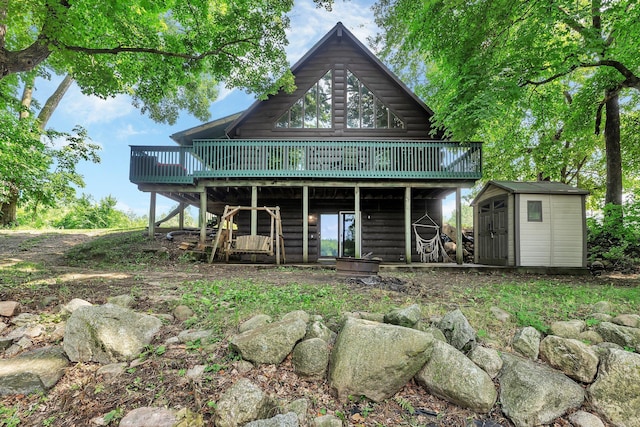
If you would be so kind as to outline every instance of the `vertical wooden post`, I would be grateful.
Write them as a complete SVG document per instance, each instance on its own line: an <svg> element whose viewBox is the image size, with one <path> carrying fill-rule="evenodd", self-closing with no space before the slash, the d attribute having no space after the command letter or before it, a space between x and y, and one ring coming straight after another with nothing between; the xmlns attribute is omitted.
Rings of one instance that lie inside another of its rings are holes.
<svg viewBox="0 0 640 427"><path fill-rule="evenodd" d="M354 189L354 200L355 222L355 231L354 235L355 241L355 258L361 258L361 223L360 200L360 188L357 184Z"/></svg>
<svg viewBox="0 0 640 427"><path fill-rule="evenodd" d="M462 223L461 200L461 188L457 186L456 191L456 264L462 265L464 260L463 253L462 228Z"/></svg>
<svg viewBox="0 0 640 427"><path fill-rule="evenodd" d="M200 237L199 241L201 245L204 245L206 241L207 221L206 222L207 206L208 202L207 197L207 192L206 187L200 194L199 222L200 228Z"/></svg>
<svg viewBox="0 0 640 427"><path fill-rule="evenodd" d="M184 210L186 209L187 205L186 203L180 203L180 209L178 220L179 224L179 229L184 229Z"/></svg>
<svg viewBox="0 0 640 427"><path fill-rule="evenodd" d="M412 252L411 225L412 225L411 213L412 209L411 196L411 186L405 187L404 206L404 214L405 222L404 226L405 236L405 260L407 264L411 264Z"/></svg>
<svg viewBox="0 0 640 427"><path fill-rule="evenodd" d="M303 193L302 197L303 207L302 211L303 219L303 263L308 263L309 259L309 240L308 236L309 232L309 205L308 201L309 193L309 186L303 186Z"/></svg>
<svg viewBox="0 0 640 427"><path fill-rule="evenodd" d="M153 239L155 235L156 207L156 192L152 191L150 194L149 220L148 227L148 237Z"/></svg>
<svg viewBox="0 0 640 427"><path fill-rule="evenodd" d="M250 218L250 233L253 237L257 235L257 219L258 211L255 209L252 209L250 213L251 217ZM251 208L257 208L258 198L257 186L251 186ZM257 257L254 253L251 257L251 262L256 262Z"/></svg>
<svg viewBox="0 0 640 427"><path fill-rule="evenodd" d="M257 210L253 209L251 212L251 220L250 218L251 223L250 228L251 226L250 232L253 236L257 235L257 214L258 214ZM251 208L256 208L257 207L258 197L257 190L257 186L251 186Z"/></svg>

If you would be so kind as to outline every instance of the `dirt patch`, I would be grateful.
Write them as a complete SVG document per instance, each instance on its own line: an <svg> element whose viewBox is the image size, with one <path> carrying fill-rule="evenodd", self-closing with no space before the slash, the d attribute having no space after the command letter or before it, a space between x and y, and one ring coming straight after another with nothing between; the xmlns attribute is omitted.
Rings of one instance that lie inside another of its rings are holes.
<svg viewBox="0 0 640 427"><path fill-rule="evenodd" d="M513 425L498 412L480 415L466 411L428 394L422 387L409 383L393 398L378 404L358 399L345 403L336 401L326 381L310 381L297 377L288 359L280 366L260 366L244 374L236 368L237 357L229 353L225 339L205 346L198 343L163 346L164 340L182 330L179 324L167 324L139 365L131 366L119 377L109 377L98 373L99 365L78 363L70 366L64 378L45 396L8 396L0 399L0 408L17 408L23 426L88 426L91 419L109 414L115 421L129 410L142 406L186 407L203 414L208 422L212 419L215 403L221 393L240 377L248 377L268 393L287 401L303 398L310 400L310 414L331 414L343 416L348 425L361 426L460 426L469 421L491 420L504 426ZM349 284L355 292L372 295L383 291L384 296L401 304L409 298L428 304L435 302L446 305L448 299L466 290L506 280L504 275L442 270L408 274L381 274L382 281L374 282L347 279L326 268L278 268L272 265L212 264L185 261L185 252L179 249L180 243L191 237L185 236L169 241L161 234L153 241L144 241L132 246L129 256L139 261L134 269L104 267L102 261L108 252L87 254L86 266L71 265L65 254L96 237L99 233L0 232L0 268L19 264L25 267L15 271L17 286L7 283L0 283L0 300L19 300L25 311L54 315L59 305L73 298L81 298L96 304L104 303L110 296L135 293L137 301L136 311L168 311L180 296L182 282L201 279L250 279L275 284ZM544 277L558 282L636 286L638 278L634 276L605 276L598 277ZM192 380L186 373L195 365L206 365L208 370L203 378ZM516 282L534 280L536 275L509 275L507 279ZM36 263L43 267L29 269L26 263ZM555 425L568 426L568 422L559 419ZM46 296L39 285L46 284Z"/></svg>

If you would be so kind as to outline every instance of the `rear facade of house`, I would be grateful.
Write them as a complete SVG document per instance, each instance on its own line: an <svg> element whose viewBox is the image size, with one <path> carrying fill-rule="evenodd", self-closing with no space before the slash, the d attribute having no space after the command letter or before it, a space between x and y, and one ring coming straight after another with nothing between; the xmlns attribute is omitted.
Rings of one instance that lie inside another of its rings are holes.
<svg viewBox="0 0 640 427"><path fill-rule="evenodd" d="M442 200L450 194L472 186L481 176L481 147L479 143L462 144L445 140L432 124L433 112L395 76L359 41L339 23L292 68L297 88L293 93L281 93L255 103L247 110L171 135L178 145L174 147L133 146L131 153L130 179L143 191L163 195L177 202L200 207L202 219L206 212L221 215L226 205L257 206L278 206L280 210L287 262L315 262L324 258L355 257L370 253L388 262L419 262L412 223L426 214L438 224L442 225ZM268 234L270 219L249 211L238 217L238 234Z"/></svg>

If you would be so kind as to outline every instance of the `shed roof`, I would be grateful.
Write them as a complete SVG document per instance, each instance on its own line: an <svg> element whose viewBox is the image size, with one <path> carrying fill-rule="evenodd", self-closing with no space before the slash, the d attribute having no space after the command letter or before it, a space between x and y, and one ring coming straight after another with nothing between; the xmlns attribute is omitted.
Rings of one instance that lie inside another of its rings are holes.
<svg viewBox="0 0 640 427"><path fill-rule="evenodd" d="M474 205L481 197L484 192L491 186L495 186L513 194L552 194L575 195L585 195L589 194L589 191L558 182L542 181L527 182L517 181L492 181L487 182L480 192L474 199L471 205Z"/></svg>

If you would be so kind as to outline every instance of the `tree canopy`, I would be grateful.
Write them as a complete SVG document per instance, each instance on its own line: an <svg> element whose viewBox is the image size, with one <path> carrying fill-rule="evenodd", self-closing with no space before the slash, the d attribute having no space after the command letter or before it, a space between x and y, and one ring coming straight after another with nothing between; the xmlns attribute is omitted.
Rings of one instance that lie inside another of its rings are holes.
<svg viewBox="0 0 640 427"><path fill-rule="evenodd" d="M70 73L84 93L105 97L123 94L132 96L134 103L155 120L175 121L178 110L182 108L202 119L207 119L209 103L217 96L216 87L220 81L229 87L243 88L263 96L276 91L281 87L291 87L293 81L284 50L287 42L285 32L288 25L286 14L292 7L292 0L192 0L187 2L178 0L156 1L141 0L100 2L88 0L1 0L0 5L0 78L32 70L44 63L56 73Z"/></svg>
<svg viewBox="0 0 640 427"><path fill-rule="evenodd" d="M450 136L462 140L485 139L485 171L493 178L550 178L567 182L593 185L592 191L605 184L599 177L607 175L607 201L620 201L622 190L621 159L616 157L615 146L617 130L618 152L632 149L635 139L620 140L620 122L625 123L625 115L639 109L637 93L640 89L640 57L637 53L640 37L639 6L635 0L552 0L548 1L506 0L486 0L468 3L451 0L419 2L408 0L380 0L376 6L376 19L383 31L378 38L383 48L382 55L405 77L417 83L417 91L435 109L437 124L448 131ZM614 114L621 106L622 120ZM602 170L606 160L606 174Z"/></svg>

